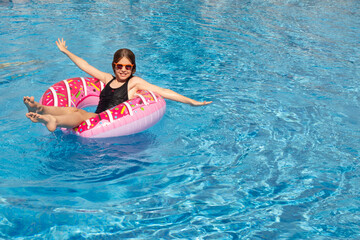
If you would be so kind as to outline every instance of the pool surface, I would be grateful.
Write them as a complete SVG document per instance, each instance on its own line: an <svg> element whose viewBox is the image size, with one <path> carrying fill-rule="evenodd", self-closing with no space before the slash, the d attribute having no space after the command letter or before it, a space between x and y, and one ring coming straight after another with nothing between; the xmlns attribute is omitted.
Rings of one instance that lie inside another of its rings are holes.
<svg viewBox="0 0 360 240"><path fill-rule="evenodd" d="M0 1L0 147L0 239L360 239L360 233L360 64L360 4L359 0L315 1L284 0L258 1L226 0L168 1L62 0ZM211 105L198 108L167 100L167 110L161 121L147 131L126 137L92 140L64 134L60 130L50 134L42 124L34 124L25 117L26 109L22 102L22 96L33 95L38 100L48 87L61 80L86 75L57 49L55 42L60 37L65 39L70 50L101 70L110 72L113 53L121 47L133 50L137 58L137 75L152 83L198 100L214 101Z"/></svg>

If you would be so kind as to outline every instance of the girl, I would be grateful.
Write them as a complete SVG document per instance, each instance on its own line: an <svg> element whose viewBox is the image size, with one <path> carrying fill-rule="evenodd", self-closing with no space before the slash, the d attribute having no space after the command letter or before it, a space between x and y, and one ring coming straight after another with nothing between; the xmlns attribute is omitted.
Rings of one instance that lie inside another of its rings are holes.
<svg viewBox="0 0 360 240"><path fill-rule="evenodd" d="M24 103L28 109L27 117L33 122L40 122L45 124L49 131L53 132L57 127L72 128L76 127L82 122L90 118L94 117L98 114L129 99L133 98L135 93L139 90L147 90L156 92L166 99L172 100L196 106L206 105L212 103L207 101L201 102L194 100L179 94L171 90L162 88L149 83L143 79L134 75L136 68L135 55L130 49L119 49L114 55L112 66L115 76L109 73L103 72L92 66L83 59L70 52L67 48L66 43L63 39L59 39L56 42L58 49L65 54L82 70L93 77L98 79L106 85L100 95L100 99L95 113L88 112L82 109L78 109L73 107L62 107L44 106L34 100L34 97L24 97Z"/></svg>

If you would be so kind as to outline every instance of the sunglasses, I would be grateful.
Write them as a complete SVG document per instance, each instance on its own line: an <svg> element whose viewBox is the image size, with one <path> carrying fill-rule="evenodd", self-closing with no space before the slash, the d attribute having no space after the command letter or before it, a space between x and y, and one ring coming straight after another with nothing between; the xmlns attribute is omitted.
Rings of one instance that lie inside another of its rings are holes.
<svg viewBox="0 0 360 240"><path fill-rule="evenodd" d="M128 64L122 65L124 64L113 63L115 64L115 68L119 70L121 70L123 69L124 66L126 70L131 70L134 65L135 64Z"/></svg>

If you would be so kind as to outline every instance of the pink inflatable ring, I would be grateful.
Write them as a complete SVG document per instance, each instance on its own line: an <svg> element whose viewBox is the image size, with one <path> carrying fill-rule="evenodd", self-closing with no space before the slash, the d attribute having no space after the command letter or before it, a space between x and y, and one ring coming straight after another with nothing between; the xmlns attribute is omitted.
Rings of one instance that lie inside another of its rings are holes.
<svg viewBox="0 0 360 240"><path fill-rule="evenodd" d="M161 119L165 112L166 106L165 100L159 95L150 91L138 91L135 98L127 101L109 109L101 113L96 117L91 118L81 123L79 126L72 129L61 129L65 132L71 132L82 137L91 138L102 138L122 136L134 134L146 130L155 124ZM94 78L81 77L64 80L59 82L50 87L43 95L40 100L41 104L48 106L68 107L69 106L78 108L82 108L90 106L94 106L98 105L100 93L104 86L102 82Z"/></svg>

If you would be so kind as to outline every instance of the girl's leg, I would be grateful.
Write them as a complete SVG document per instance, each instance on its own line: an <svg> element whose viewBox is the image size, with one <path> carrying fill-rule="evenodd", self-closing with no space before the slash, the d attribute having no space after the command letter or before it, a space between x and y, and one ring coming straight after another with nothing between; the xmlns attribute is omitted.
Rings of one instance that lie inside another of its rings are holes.
<svg viewBox="0 0 360 240"><path fill-rule="evenodd" d="M74 112L78 110L77 108L73 107L59 107L49 106L45 106L35 101L34 102L34 97L30 97L26 96L23 100L28 109L28 112L30 112L42 114L48 114L53 115L55 116L68 114Z"/></svg>
<svg viewBox="0 0 360 240"><path fill-rule="evenodd" d="M86 112L86 111L81 109L77 109L77 111L68 114L62 115L40 114L32 112L27 113L26 116L32 121L36 123L36 122L40 122L45 124L49 131L54 132L57 127L72 128L73 128L77 126L82 122L90 118L97 116L97 114L93 113Z"/></svg>

